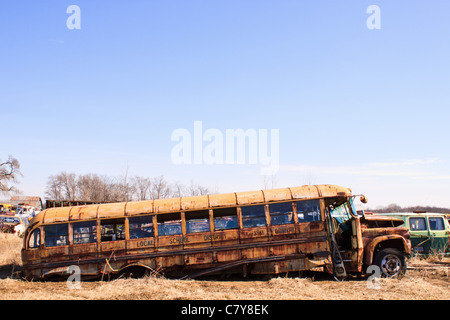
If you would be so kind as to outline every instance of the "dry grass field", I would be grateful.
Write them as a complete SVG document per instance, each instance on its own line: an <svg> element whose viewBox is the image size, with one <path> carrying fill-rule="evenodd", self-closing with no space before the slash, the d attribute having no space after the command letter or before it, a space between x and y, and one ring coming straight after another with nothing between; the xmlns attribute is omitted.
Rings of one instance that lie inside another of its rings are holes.
<svg viewBox="0 0 450 320"><path fill-rule="evenodd" d="M436 264L431 261L415 259L409 261L410 269L403 279L380 279L376 286L370 286L366 279L351 279L341 282L335 281L332 277L322 273L310 273L301 277L279 277L268 280L247 280L241 279L225 280L172 280L163 278L149 277L138 279L118 279L111 281L93 281L81 282L81 288L68 288L66 281L56 282L28 282L14 277L14 273L20 266L20 251L22 244L22 239L8 234L0 234L0 300L42 300L139 300L143 299L150 300L431 300L448 300L450 296L450 260Z"/></svg>

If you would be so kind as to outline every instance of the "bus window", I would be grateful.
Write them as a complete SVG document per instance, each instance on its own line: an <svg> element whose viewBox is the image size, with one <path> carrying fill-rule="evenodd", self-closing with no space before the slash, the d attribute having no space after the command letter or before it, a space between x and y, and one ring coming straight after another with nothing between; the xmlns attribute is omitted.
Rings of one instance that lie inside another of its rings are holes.
<svg viewBox="0 0 450 320"><path fill-rule="evenodd" d="M213 210L214 222L214 230L218 230L237 229L238 227L237 210L235 206L230 208L225 208L215 209Z"/></svg>
<svg viewBox="0 0 450 320"><path fill-rule="evenodd" d="M429 220L430 230L445 230L445 227L443 218L439 217L429 217Z"/></svg>
<svg viewBox="0 0 450 320"><path fill-rule="evenodd" d="M130 239L143 238L152 237L154 236L153 223L153 216L142 216L138 217L130 217L129 220L129 227Z"/></svg>
<svg viewBox="0 0 450 320"><path fill-rule="evenodd" d="M320 209L319 200L314 200L296 201L298 219L300 223L305 222L321 221L320 214Z"/></svg>
<svg viewBox="0 0 450 320"><path fill-rule="evenodd" d="M40 245L40 228L36 229L31 233L28 243L28 247L31 248L38 248Z"/></svg>
<svg viewBox="0 0 450 320"><path fill-rule="evenodd" d="M97 222L95 221L85 221L83 222L74 222L73 225L73 243L76 244L93 243L97 242Z"/></svg>
<svg viewBox="0 0 450 320"><path fill-rule="evenodd" d="M185 214L186 228L186 233L208 232L210 231L209 214L209 210L201 210L203 211L198 211L186 212Z"/></svg>
<svg viewBox="0 0 450 320"><path fill-rule="evenodd" d="M242 217L243 227L245 228L256 227L266 226L265 212L265 206L263 205L258 205L254 206L251 206L241 207Z"/></svg>
<svg viewBox="0 0 450 320"><path fill-rule="evenodd" d="M158 235L160 236L175 235L181 235L182 233L181 222L181 218L180 213L169 213L167 214L162 214L157 216Z"/></svg>
<svg viewBox="0 0 450 320"><path fill-rule="evenodd" d="M68 245L68 224L66 223L64 224L60 224L50 225L44 226L45 238L45 246L47 247L51 247Z"/></svg>
<svg viewBox="0 0 450 320"><path fill-rule="evenodd" d="M121 219L116 219L102 220L101 223L101 241L103 242L108 241L112 241L125 240L125 233L124 220L123 218Z"/></svg>
<svg viewBox="0 0 450 320"><path fill-rule="evenodd" d="M427 230L425 219L426 218L420 217L416 217L418 218L410 218L409 222L410 224L410 230L413 231L420 231Z"/></svg>
<svg viewBox="0 0 450 320"><path fill-rule="evenodd" d="M271 225L293 224L292 223L294 222L293 217L293 209L291 201L286 203L277 203L269 204L269 209L271 220Z"/></svg>

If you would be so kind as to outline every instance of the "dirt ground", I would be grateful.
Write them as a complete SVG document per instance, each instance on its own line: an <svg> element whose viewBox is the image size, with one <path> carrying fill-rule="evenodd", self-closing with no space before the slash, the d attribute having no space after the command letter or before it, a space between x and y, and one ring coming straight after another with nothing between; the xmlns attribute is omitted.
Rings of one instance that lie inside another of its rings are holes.
<svg viewBox="0 0 450 320"><path fill-rule="evenodd" d="M416 259L408 260L408 271L402 279L377 279L370 281L366 278L353 278L340 282L334 280L332 276L319 272L304 273L301 277L289 276L278 277L267 280L248 280L241 278L237 278L225 280L209 279L205 280L175 280L153 277L147 277L139 279L118 279L111 281L88 281L79 283L78 287L65 281L57 282L30 282L15 278L16 272L20 267L20 249L23 242L5 234L0 234L0 299L5 300L126 300L280 300L448 300L450 296L450 258L442 261L431 261Z"/></svg>

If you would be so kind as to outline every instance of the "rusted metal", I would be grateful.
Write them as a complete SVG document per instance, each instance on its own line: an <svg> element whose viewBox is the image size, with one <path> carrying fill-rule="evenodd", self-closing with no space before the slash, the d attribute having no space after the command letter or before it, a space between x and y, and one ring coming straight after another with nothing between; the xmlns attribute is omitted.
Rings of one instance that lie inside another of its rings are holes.
<svg viewBox="0 0 450 320"><path fill-rule="evenodd" d="M68 265L79 265L83 276L90 276L121 273L131 268L145 268L179 276L185 276L218 272L235 272L236 268L245 274L280 273L305 270L321 267L330 272L333 262L331 251L329 223L331 219L328 207L337 203L347 203L352 197L350 189L332 185L318 185L268 190L145 201L101 204L73 207L52 208L43 211L32 220L25 236L22 257L25 275L29 278L44 279L51 276L66 275ZM350 245L342 245L345 267L350 272L364 272L363 267L371 263L381 244L388 243L403 244L402 252L408 253L408 242L403 231L395 227L374 228L381 220L376 218L366 219L355 216L351 221L351 234L342 236L343 241L349 241ZM286 215L290 220L280 225L271 223L269 203L288 203L292 209ZM258 205L264 208L265 216L250 227L244 225L241 207ZM49 247L45 238L54 236L43 231L51 225L61 226L68 243ZM318 201L320 208L313 220L307 220L304 212L296 205L302 201ZM188 232L187 220L207 226ZM124 236L123 240L103 239L104 233L114 231L114 236ZM131 233L131 229L136 228L137 219L145 218L145 223L139 225L138 233ZM39 232L39 246L30 245ZM82 235L76 235L75 226L81 226ZM85 243L80 240L74 241L77 236L89 241ZM219 210L234 209L219 214ZM166 235L168 229L171 233ZM86 229L89 224L91 229Z"/></svg>

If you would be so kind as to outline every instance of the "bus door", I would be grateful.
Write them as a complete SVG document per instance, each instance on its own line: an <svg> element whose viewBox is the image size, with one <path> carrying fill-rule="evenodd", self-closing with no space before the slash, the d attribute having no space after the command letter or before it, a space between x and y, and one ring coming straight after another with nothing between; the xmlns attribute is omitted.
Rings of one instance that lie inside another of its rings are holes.
<svg viewBox="0 0 450 320"><path fill-rule="evenodd" d="M360 272L362 267L362 262L364 249L362 239L362 233L361 229L360 218L356 216L356 211L353 204L352 199L343 203L337 199L333 199L336 200L333 204L329 205L331 220L331 225L330 232L334 232L334 241L333 258L334 262L339 261L341 263L345 262L349 268L349 271L356 271Z"/></svg>

